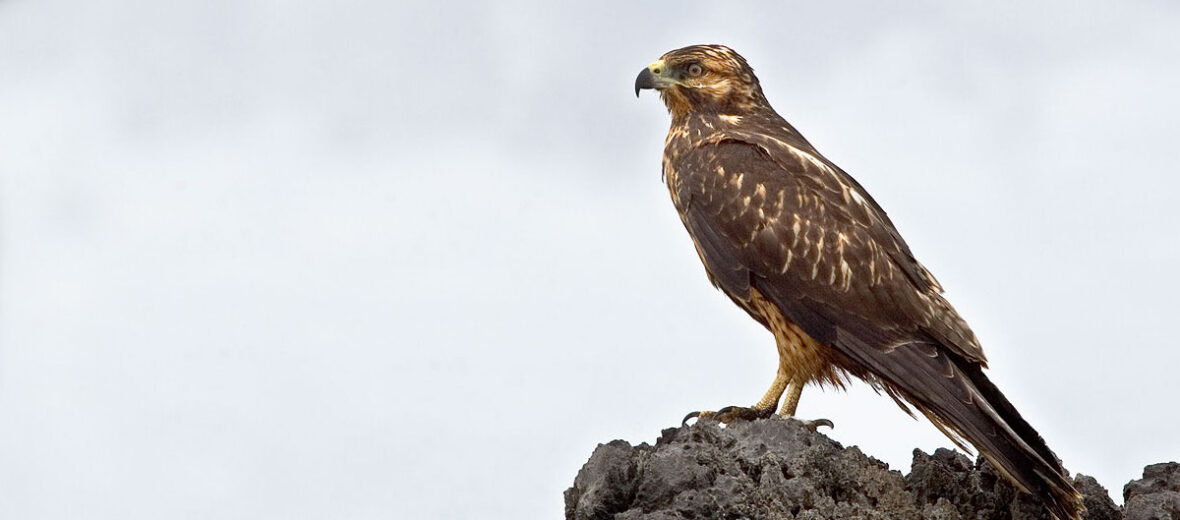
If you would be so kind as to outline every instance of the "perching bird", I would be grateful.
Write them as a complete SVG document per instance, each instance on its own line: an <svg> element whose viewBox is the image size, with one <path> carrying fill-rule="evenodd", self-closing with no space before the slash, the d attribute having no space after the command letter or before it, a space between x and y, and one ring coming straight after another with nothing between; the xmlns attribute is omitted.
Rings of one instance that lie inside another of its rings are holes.
<svg viewBox="0 0 1180 520"><path fill-rule="evenodd" d="M634 85L637 96L641 89L657 89L672 118L663 158L663 178L712 283L774 334L780 358L777 375L764 397L752 407L731 407L699 414L721 420L770 417L786 392L780 415L793 416L803 387L810 382L843 387L852 375L890 396L911 416L911 404L962 449L966 440L1020 490L1038 496L1057 519L1078 519L1085 507L1055 454L983 372L987 361L973 332L943 296L935 278L918 262L883 210L853 178L819 153L800 133L771 108L753 71L744 58L723 45L697 45L671 51L641 71Z"/></svg>

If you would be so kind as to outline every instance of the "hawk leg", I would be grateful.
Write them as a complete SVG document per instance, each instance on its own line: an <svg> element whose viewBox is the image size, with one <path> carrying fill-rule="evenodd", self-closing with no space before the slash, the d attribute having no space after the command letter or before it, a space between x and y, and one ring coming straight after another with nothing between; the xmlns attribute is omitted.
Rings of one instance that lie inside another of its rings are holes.
<svg viewBox="0 0 1180 520"><path fill-rule="evenodd" d="M804 384L802 383L793 382L787 386L786 393L787 396L783 403L779 413L780 416L794 416L799 402Z"/></svg>
<svg viewBox="0 0 1180 520"><path fill-rule="evenodd" d="M786 387L786 397L780 410L778 415L782 417L792 417L793 419L805 382L793 381ZM830 420L821 418L821 419L802 421L806 427L815 430L820 426L826 426L830 428L834 428L834 424Z"/></svg>
<svg viewBox="0 0 1180 520"><path fill-rule="evenodd" d="M772 417L785 390L787 397L778 415L785 417L793 417L800 398L803 386L810 380L829 371L830 363L820 355L822 347L799 327L788 321L774 304L766 300L759 291L751 288L748 311L760 317L774 335L779 356L779 362L776 376L770 387L759 402L751 407L728 406L715 412L692 412L685 417L682 425L692 418L707 419L728 423L736 419L750 420ZM821 426L833 427L833 423L825 418L803 422L813 430Z"/></svg>
<svg viewBox="0 0 1180 520"><path fill-rule="evenodd" d="M779 378L786 378L786 396L778 416L787 417L794 417L804 386L810 381L823 378L823 374L830 372L830 362L822 357L823 347L800 328L785 317L777 306L768 300L757 290L752 288L750 292L750 305L752 310L763 319L767 327L774 335L779 356ZM819 426L833 427L833 423L825 418L802 422L814 431ZM775 397L776 403L783 390Z"/></svg>
<svg viewBox="0 0 1180 520"><path fill-rule="evenodd" d="M711 411L690 412L682 421L682 425L687 424L688 420L694 418L712 420L726 424L736 420L747 420L764 419L773 416L779 401L785 390L787 397L779 413L783 417L793 417L796 408L805 382L799 381L792 381L783 359L780 356L780 366L775 378L770 387L759 402L750 407L734 406L727 406L715 412ZM806 427L814 430L821 426L833 427L832 421L825 419L819 419L811 421L803 421Z"/></svg>

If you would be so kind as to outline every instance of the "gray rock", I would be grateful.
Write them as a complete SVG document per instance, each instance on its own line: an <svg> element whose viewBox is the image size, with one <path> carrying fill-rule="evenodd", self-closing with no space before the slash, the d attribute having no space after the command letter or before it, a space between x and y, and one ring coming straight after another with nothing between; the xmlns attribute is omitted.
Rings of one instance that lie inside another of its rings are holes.
<svg viewBox="0 0 1180 520"><path fill-rule="evenodd" d="M983 460L973 461L956 451L940 449L929 455L915 449L912 470L908 477L852 447L846 448L794 420L774 418L749 422L740 420L726 427L710 422L664 430L655 445L632 446L621 440L598 446L565 494L567 520L781 519L1029 520L1050 518L1037 501L1016 491ZM1145 514L1134 519L1180 519L1180 464L1150 466L1143 480L1128 484L1126 492L1129 520L1133 496ZM1088 520L1116 520L1124 516L1095 479L1080 475L1074 481L1086 500ZM1159 516L1157 510L1173 516Z"/></svg>
<svg viewBox="0 0 1180 520"><path fill-rule="evenodd" d="M1020 493L981 458L973 462L966 456L956 451L940 448L932 456L915 449L910 474L905 477L906 487L920 507L946 500L964 520L1046 520L1051 518L1047 511L1033 498Z"/></svg>
<svg viewBox="0 0 1180 520"><path fill-rule="evenodd" d="M1171 462L1146 466L1142 479L1133 481L1124 486L1124 511L1126 520L1180 520L1180 463Z"/></svg>
<svg viewBox="0 0 1180 520"><path fill-rule="evenodd" d="M1101 486L1093 477L1079 474L1075 476L1074 483L1076 489L1083 494L1085 504L1087 511L1083 517L1087 520L1120 520L1124 517L1121 508L1114 503L1106 489Z"/></svg>
<svg viewBox="0 0 1180 520"><path fill-rule="evenodd" d="M922 518L911 497L905 490L901 475L854 448L848 449L792 420L764 420L735 423L723 428L712 422L665 430L654 447L644 444L634 447L620 440L598 447L565 494L567 519L663 520L701 518L738 519L851 519Z"/></svg>

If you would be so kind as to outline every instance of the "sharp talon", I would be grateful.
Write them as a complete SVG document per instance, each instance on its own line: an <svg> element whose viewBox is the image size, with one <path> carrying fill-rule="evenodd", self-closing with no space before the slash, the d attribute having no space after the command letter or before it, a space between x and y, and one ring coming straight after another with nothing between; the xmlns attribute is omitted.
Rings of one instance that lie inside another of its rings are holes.
<svg viewBox="0 0 1180 520"><path fill-rule="evenodd" d="M685 416L682 421L682 426L688 426L687 421L694 418L699 419L696 424L703 420L716 420L716 416L717 412L709 411L694 411Z"/></svg>
<svg viewBox="0 0 1180 520"><path fill-rule="evenodd" d="M714 419L723 425L727 425L740 416L743 409L742 407L732 406L727 406L718 410L714 415Z"/></svg>
<svg viewBox="0 0 1180 520"><path fill-rule="evenodd" d="M826 426L831 429L834 429L834 425L833 422L827 419L821 419L823 418L803 422L806 427L813 431L817 431L819 426Z"/></svg>

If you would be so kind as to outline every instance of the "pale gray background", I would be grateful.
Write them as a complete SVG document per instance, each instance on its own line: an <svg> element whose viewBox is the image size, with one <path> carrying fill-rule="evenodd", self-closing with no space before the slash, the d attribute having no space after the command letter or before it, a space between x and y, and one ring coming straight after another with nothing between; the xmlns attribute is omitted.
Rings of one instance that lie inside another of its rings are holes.
<svg viewBox="0 0 1180 520"><path fill-rule="evenodd" d="M858 178L879 200L983 340L995 379L1073 470L1095 475L1115 494L1148 463L1180 458L1176 339L1180 139L1180 7L1172 2L894 2L618 3L495 2L482 4L208 0L175 2L6 0L0 11L0 518L560 518L563 492L598 441L650 441L689 410L753 402L774 375L775 353L770 336L710 286L659 180L659 158L668 119L655 95L632 96L634 74L668 49L694 43L729 43L754 63L772 103L827 155ZM833 437L908 471L911 450L949 445L931 425L910 418L860 384L848 393L806 391L800 414L834 419Z"/></svg>

